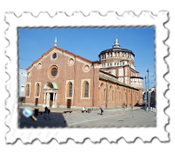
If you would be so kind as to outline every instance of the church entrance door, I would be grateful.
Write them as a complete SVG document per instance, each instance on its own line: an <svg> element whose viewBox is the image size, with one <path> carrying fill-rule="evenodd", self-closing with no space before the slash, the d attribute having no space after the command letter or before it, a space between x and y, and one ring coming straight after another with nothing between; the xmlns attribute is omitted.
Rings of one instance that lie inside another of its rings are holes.
<svg viewBox="0 0 175 155"><path fill-rule="evenodd" d="M44 104L45 106L54 107L52 108L57 107L57 95L58 91L57 93L58 88L56 83L54 82L47 82L44 86Z"/></svg>
<svg viewBox="0 0 175 155"><path fill-rule="evenodd" d="M53 93L50 93L50 107L52 107L53 103Z"/></svg>
<svg viewBox="0 0 175 155"><path fill-rule="evenodd" d="M71 99L67 99L67 108L71 108Z"/></svg>

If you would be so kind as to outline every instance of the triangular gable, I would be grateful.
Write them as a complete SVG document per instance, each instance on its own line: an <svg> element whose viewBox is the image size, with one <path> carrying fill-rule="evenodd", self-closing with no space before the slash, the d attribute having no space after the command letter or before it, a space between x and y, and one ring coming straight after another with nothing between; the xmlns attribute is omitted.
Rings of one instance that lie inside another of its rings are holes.
<svg viewBox="0 0 175 155"><path fill-rule="evenodd" d="M78 58L78 59L86 62L86 63L90 63L91 65L92 61L89 60L80 56L75 54L68 51L55 46L54 46L45 53L38 59L31 64L33 65L31 65L26 69L29 70L34 66L41 60L45 57L46 57L55 49L60 51L64 53L69 56L72 56Z"/></svg>

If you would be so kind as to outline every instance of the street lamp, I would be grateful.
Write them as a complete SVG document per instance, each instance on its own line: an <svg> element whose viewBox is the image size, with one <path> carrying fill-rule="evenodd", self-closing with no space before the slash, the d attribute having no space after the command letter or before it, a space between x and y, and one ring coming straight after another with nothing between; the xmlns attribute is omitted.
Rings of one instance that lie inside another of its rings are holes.
<svg viewBox="0 0 175 155"><path fill-rule="evenodd" d="M148 77L148 109L150 112L150 100L149 87L149 69L147 69Z"/></svg>
<svg viewBox="0 0 175 155"><path fill-rule="evenodd" d="M144 96L145 108L145 112L147 109L147 90L146 85L147 87L146 82L146 75L145 78L145 89Z"/></svg>

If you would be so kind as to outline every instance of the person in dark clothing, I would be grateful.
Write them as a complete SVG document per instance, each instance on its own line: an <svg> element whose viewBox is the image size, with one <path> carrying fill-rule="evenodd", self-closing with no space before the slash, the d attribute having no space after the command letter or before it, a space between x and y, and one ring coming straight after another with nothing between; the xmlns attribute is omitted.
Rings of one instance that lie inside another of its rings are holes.
<svg viewBox="0 0 175 155"><path fill-rule="evenodd" d="M101 110L101 115L103 115L104 110L103 103L100 108Z"/></svg>
<svg viewBox="0 0 175 155"><path fill-rule="evenodd" d="M44 119L46 119L46 115L49 119L50 120L51 120L49 116L50 110L50 108L49 110L46 106L45 108L44 115Z"/></svg>

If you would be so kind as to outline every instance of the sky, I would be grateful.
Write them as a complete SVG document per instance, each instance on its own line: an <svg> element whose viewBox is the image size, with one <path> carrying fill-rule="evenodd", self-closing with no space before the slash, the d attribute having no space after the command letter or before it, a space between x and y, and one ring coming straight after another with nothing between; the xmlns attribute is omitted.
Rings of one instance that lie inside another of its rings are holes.
<svg viewBox="0 0 175 155"><path fill-rule="evenodd" d="M114 44L116 37L118 40L118 42L121 48L130 49L135 55L134 62L135 66L135 70L139 72L139 76L144 78L148 76L147 69L149 69L149 82L150 88L155 85L155 79L156 75L155 70L155 47L154 43L155 35L155 27L122 27L124 28L119 27L113 28L115 27L107 28L88 28L18 28L18 44L19 68L26 69L35 61L42 56L42 54L47 52L50 48L54 47L55 37L57 37L57 47L58 47L85 58L92 61L99 60L98 56L101 51L112 48ZM143 86L145 89L145 80L143 80Z"/></svg>

